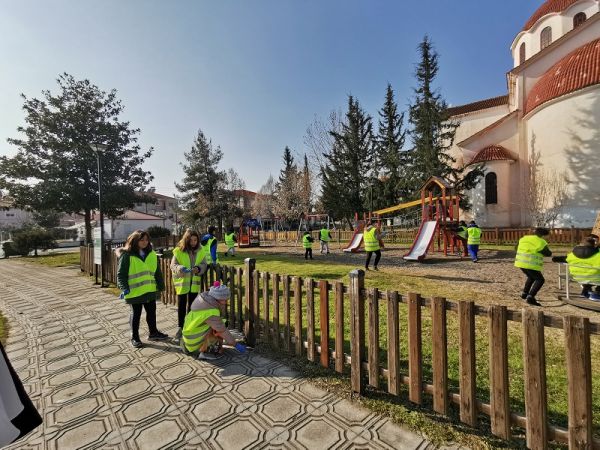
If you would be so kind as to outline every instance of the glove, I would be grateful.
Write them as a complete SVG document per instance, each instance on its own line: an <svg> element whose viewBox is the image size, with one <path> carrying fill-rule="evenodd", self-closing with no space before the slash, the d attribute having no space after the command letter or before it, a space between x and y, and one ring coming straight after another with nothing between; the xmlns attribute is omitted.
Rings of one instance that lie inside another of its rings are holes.
<svg viewBox="0 0 600 450"><path fill-rule="evenodd" d="M119 297L120 299L124 299L126 295L130 293L130 290L128 289L126 289L122 291Z"/></svg>
<svg viewBox="0 0 600 450"><path fill-rule="evenodd" d="M184 273L188 273L192 272L192 269L185 267L184 267L180 270Z"/></svg>
<svg viewBox="0 0 600 450"><path fill-rule="evenodd" d="M237 343L235 344L235 348L238 352L242 353L245 353L247 350L245 345L241 343Z"/></svg>

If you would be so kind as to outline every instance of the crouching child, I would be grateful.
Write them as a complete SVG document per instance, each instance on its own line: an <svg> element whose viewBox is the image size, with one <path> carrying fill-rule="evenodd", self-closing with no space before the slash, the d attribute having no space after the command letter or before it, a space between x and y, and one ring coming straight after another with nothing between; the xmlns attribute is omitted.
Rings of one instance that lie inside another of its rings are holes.
<svg viewBox="0 0 600 450"><path fill-rule="evenodd" d="M214 360L223 355L223 343L234 347L241 353L246 352L246 346L241 343L237 343L232 334L228 331L220 314L225 307L230 296L230 289L225 285L221 284L217 281L208 291L200 293L192 303L190 311L185 317L180 344L184 353L194 356L201 360Z"/></svg>

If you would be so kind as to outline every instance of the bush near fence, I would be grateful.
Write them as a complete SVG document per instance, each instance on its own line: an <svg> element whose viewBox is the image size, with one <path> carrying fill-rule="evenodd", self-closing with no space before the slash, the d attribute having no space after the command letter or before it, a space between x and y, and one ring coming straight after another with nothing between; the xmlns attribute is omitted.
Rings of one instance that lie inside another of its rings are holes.
<svg viewBox="0 0 600 450"><path fill-rule="evenodd" d="M249 344L264 342L350 377L353 392L359 395L363 393L367 384L395 395L403 395L402 385L408 385L408 400L417 405L424 405L424 394L431 395L433 411L448 416L455 407L462 423L476 427L482 414L489 417L492 434L510 440L512 425L525 429L528 448L546 448L549 440L567 444L573 448L599 448L598 423L594 421L592 406L592 386L591 339L600 334L600 325L580 316L557 317L532 308L512 310L500 305L482 306L470 301L448 301L443 298L426 299L415 293L402 295L395 291L380 292L377 288L365 289L363 271L351 271L349 284L256 271L254 259L247 259L244 268L221 266L203 278L205 289L218 277L230 286L232 296L226 315L230 327L244 331ZM547 394L546 334L561 331L564 342L566 367L564 385L553 386L561 392L552 394L568 398L567 424L557 424L556 415L547 409L554 400ZM509 328L519 332L518 340L522 341L523 385L523 400L515 403L509 396ZM167 288L161 295L162 302L172 305L177 303L168 260L160 258ZM93 275L92 248L81 247L81 270ZM107 255L106 279L116 283L116 258L111 250ZM480 367L482 355L476 351L482 340L487 344L487 375ZM457 352L457 357L449 358L451 349ZM382 322L387 332L381 335Z"/></svg>

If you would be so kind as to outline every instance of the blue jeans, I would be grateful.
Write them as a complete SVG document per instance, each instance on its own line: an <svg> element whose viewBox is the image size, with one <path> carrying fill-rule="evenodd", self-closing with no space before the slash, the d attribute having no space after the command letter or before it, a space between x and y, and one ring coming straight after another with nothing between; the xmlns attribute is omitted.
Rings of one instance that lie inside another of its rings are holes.
<svg viewBox="0 0 600 450"><path fill-rule="evenodd" d="M469 256L470 254L472 260L474 261L478 259L478 255L479 245L469 244L468 243L467 249L468 247Z"/></svg>

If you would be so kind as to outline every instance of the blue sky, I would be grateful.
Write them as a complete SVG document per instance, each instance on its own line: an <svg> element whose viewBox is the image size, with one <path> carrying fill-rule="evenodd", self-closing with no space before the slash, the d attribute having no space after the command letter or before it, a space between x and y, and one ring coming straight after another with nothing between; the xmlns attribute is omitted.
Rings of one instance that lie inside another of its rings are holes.
<svg viewBox="0 0 600 450"><path fill-rule="evenodd" d="M393 87L402 110L410 100L417 45L428 33L440 55L440 71L437 83L449 104L461 104L506 93L505 73L512 68L509 45L542 0L304 0L168 1L142 0L64 1L0 0L0 60L0 156L17 152L5 142L7 137L17 137L16 127L24 123L20 93L39 98L43 89L56 90L55 78L64 71L80 79L87 78L104 90L116 89L127 110L123 117L142 130L140 141L143 147L155 146L155 153L144 165L156 176L153 184L160 193L174 194L173 183L183 176L180 164L200 129L224 150L222 169L234 168L245 181L248 189L257 190L271 174L277 176L286 144L299 155L309 151L303 143L306 129L316 116L326 117L332 109L345 108L348 93L358 98L365 110L375 117L382 104L388 81Z"/></svg>

